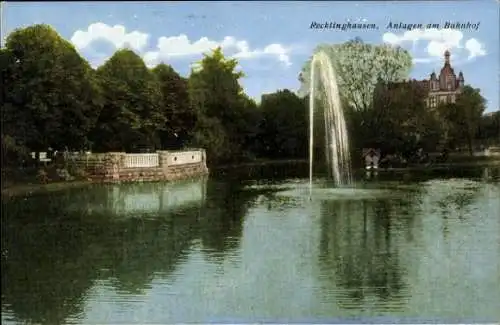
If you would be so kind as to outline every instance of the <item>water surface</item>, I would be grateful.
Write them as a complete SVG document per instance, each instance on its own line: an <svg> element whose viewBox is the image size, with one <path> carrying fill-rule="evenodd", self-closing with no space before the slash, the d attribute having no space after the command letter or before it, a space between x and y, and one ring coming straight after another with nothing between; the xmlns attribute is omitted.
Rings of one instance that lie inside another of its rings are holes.
<svg viewBox="0 0 500 325"><path fill-rule="evenodd" d="M491 322L500 320L500 168L461 170L438 174L401 174L357 175L356 190L333 190L327 181L317 179L312 202L304 192L307 181L307 167L293 173L274 170L234 175L170 184L147 184L98 186L11 200L2 204L2 324L40 323L45 324L254 322L258 321L299 322L382 319L386 321Z"/></svg>

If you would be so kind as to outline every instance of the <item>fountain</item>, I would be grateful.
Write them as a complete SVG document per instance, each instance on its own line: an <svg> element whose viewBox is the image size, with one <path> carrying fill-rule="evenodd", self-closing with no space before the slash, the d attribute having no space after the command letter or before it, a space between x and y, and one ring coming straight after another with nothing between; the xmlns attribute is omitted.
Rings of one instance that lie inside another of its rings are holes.
<svg viewBox="0 0 500 325"><path fill-rule="evenodd" d="M325 149L328 168L331 175L337 187L348 185L352 183L348 133L340 99L335 70L331 61L327 54L322 51L313 55L311 65L310 86L309 109L310 128L309 155L309 195L312 200L312 184L314 145L314 123L315 101L318 91L322 89L318 87L317 81L320 81L323 88L322 98L324 107L325 137Z"/></svg>
<svg viewBox="0 0 500 325"><path fill-rule="evenodd" d="M397 192L385 189L353 187L350 152L347 128L340 98L335 69L330 59L325 52L318 52L312 57L309 96L309 130L309 180L301 184L294 183L282 184L276 189L278 195L286 197L306 198L308 193L309 202L313 200L313 196L320 201L329 200L368 200L400 194ZM314 141L314 114L318 108L315 104L318 99L322 100L321 106L324 110L325 142L325 152L329 172L335 185L332 189L329 182L321 182L313 189Z"/></svg>

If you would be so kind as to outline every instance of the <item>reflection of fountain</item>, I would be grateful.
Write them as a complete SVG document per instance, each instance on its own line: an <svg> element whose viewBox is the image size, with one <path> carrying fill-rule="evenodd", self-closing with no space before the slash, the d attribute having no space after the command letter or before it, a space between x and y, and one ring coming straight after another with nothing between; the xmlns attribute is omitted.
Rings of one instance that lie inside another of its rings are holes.
<svg viewBox="0 0 500 325"><path fill-rule="evenodd" d="M402 276L404 272L399 264L399 253L393 243L395 239L390 237L392 229L390 205L387 199L377 201L334 201L324 202L322 206L323 221L320 258L323 278L329 281L325 290L328 294L332 291L340 293L338 300L339 305L346 309L362 309L369 305L376 308L399 310L405 302L406 285Z"/></svg>
<svg viewBox="0 0 500 325"><path fill-rule="evenodd" d="M490 167L486 167L483 169L482 178L485 181L491 182L498 181L500 180L500 169L499 167L495 167L489 166Z"/></svg>
<svg viewBox="0 0 500 325"><path fill-rule="evenodd" d="M310 195L312 196L313 149L314 141L313 137L314 133L313 131L314 125L313 120L315 107L314 103L319 89L316 84L317 79L315 70L318 69L318 76L322 83L324 92L321 94L324 100L325 145L325 149L329 171L332 175L337 186L351 183L350 157L347 128L340 100L335 70L327 54L323 52L319 52L313 55L311 66L310 91L309 105L310 123L310 154L309 169Z"/></svg>

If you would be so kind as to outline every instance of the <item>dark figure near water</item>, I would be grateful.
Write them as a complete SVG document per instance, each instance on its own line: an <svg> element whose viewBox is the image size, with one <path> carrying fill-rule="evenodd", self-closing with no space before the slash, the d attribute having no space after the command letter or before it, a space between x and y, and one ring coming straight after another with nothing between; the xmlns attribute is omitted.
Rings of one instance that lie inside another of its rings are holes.
<svg viewBox="0 0 500 325"><path fill-rule="evenodd" d="M363 154L365 161L365 167L367 170L374 169L378 169L379 165L380 158L380 154L379 150L376 150L372 148L368 148L370 149L365 149L363 150Z"/></svg>

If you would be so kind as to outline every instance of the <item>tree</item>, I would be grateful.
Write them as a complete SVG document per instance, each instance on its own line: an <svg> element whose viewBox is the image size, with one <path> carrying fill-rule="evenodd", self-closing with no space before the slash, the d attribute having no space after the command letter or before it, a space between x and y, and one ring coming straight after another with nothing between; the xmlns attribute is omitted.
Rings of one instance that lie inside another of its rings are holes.
<svg viewBox="0 0 500 325"><path fill-rule="evenodd" d="M194 130L193 131L192 144L201 148L206 148L207 164L211 165L228 162L232 155L229 137L223 125L220 120L214 117L208 117L201 114L198 119Z"/></svg>
<svg viewBox="0 0 500 325"><path fill-rule="evenodd" d="M404 49L387 45L375 45L364 43L360 38L341 44L335 44L331 45L325 44L320 45L313 51L316 53L323 51L329 56L336 71L340 91L340 95L345 103L351 108L358 111L365 111L371 108L374 90L379 82L393 82L402 81L408 78L412 65L412 59L410 54ZM301 87L299 94L303 95L307 95L309 91L309 84L312 56L305 64L300 75Z"/></svg>
<svg viewBox="0 0 500 325"><path fill-rule="evenodd" d="M259 123L262 121L262 113L257 103L245 94L242 94L239 105L240 109L238 113L239 117L234 122L235 124L233 129L236 133L235 140L239 142L241 152L242 150L243 159L254 159L258 152L260 144L258 140L260 129Z"/></svg>
<svg viewBox="0 0 500 325"><path fill-rule="evenodd" d="M227 136L227 147L232 156L223 157L220 152L215 152L217 156L214 160L224 160L242 158L248 154L247 149L249 133L252 128L248 126L258 122L252 119L254 110L256 106L244 93L239 81L244 74L235 70L238 63L235 59L225 59L221 49L217 48L209 55L205 54L203 59L197 63L197 68L192 71L188 81L190 100L201 122L196 128L197 132L195 144L199 143L203 137L203 128L200 126L207 122L211 127L220 124L221 132ZM206 143L207 146L217 146L216 142L212 144ZM212 137L207 133L207 139Z"/></svg>
<svg viewBox="0 0 500 325"><path fill-rule="evenodd" d="M30 125L28 116L22 118L22 114L28 111L20 111L13 106L10 88L14 81L13 77L14 59L12 52L6 49L0 49L0 86L1 84L0 102L2 129L1 139L2 145L2 166L8 163L19 163L24 157L28 155L29 149L25 146L28 133L32 129Z"/></svg>
<svg viewBox="0 0 500 325"><path fill-rule="evenodd" d="M263 152L266 157L272 158L285 157L289 158L294 157L298 157L303 158L307 156L308 144L308 124L307 107L305 102L295 94L287 89L263 96L260 107L263 115L263 121L261 127L261 135Z"/></svg>
<svg viewBox="0 0 500 325"><path fill-rule="evenodd" d="M486 114L483 115L480 122L479 129L477 136L480 140L487 143L491 143L496 145L500 145L500 110Z"/></svg>
<svg viewBox="0 0 500 325"><path fill-rule="evenodd" d="M181 77L171 66L164 64L160 64L151 70L155 76L160 87L163 99L163 110L167 120L167 125L166 129L162 134L161 139L164 146L170 144L177 147L182 146L190 137L196 122L196 115L189 101L188 84L187 79Z"/></svg>
<svg viewBox="0 0 500 325"><path fill-rule="evenodd" d="M6 49L2 51L2 66L4 81L4 90L2 106L4 125L8 125L4 132L28 147L37 150L45 150L50 146L61 149L67 147L79 149L87 144L87 134L94 125L101 106L101 94L92 69L86 61L81 57L73 46L48 25L35 25L30 27L15 30L7 38Z"/></svg>
<svg viewBox="0 0 500 325"><path fill-rule="evenodd" d="M233 114L235 114L233 107L237 106L243 94L243 90L238 80L244 76L244 73L235 71L238 62L234 59L226 59L220 47L212 51L211 55L204 54L204 58L197 63L198 69L193 69L189 79L190 93L192 100L199 111L207 116L220 118L224 120L229 120Z"/></svg>
<svg viewBox="0 0 500 325"><path fill-rule="evenodd" d="M482 96L479 89L475 89L467 85L462 88L461 93L457 96L455 104L447 105L446 111L442 111L442 115L449 125L452 133L452 140L458 144L466 144L470 155L473 155L473 141L478 130L483 113L485 109L486 101Z"/></svg>
<svg viewBox="0 0 500 325"><path fill-rule="evenodd" d="M424 100L427 96L427 92L418 82L410 81L411 82L393 83L386 84L382 87L378 87L374 97L373 110L365 113L364 120L364 126L362 129L362 146L376 146L381 148L388 152L398 152L402 153L406 156L411 156L418 147L423 147L424 149L431 150L435 148L440 138L440 129L438 125L438 118L433 112L428 109Z"/></svg>
<svg viewBox="0 0 500 325"><path fill-rule="evenodd" d="M127 151L136 150L142 147L159 147L158 132L166 127L166 112L162 111L162 95L160 87L155 77L137 54L130 50L125 49L118 51L101 67L97 71L105 93L105 103L98 120L98 124L93 134L94 140L98 143L97 147L101 150L122 150Z"/></svg>

